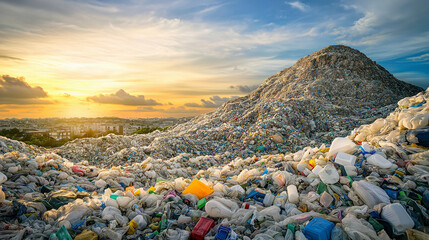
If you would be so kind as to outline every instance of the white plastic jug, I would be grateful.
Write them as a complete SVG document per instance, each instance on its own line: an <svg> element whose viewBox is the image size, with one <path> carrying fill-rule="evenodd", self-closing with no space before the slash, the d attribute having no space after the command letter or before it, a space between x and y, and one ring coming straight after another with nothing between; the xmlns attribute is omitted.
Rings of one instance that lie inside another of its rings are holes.
<svg viewBox="0 0 429 240"><path fill-rule="evenodd" d="M393 164L381 155L379 154L374 154L367 158L367 161L369 164L377 166L381 168L390 168L392 165Z"/></svg>
<svg viewBox="0 0 429 240"><path fill-rule="evenodd" d="M404 208L400 203L393 203L395 204L390 204L384 207L381 213L381 217L388 222L389 222L392 227L395 234L405 233L405 230L410 229L414 227L414 223L413 221Z"/></svg>
<svg viewBox="0 0 429 240"><path fill-rule="evenodd" d="M318 175L321 170L324 168L318 165L317 165L313 168L312 172L317 175Z"/></svg>
<svg viewBox="0 0 429 240"><path fill-rule="evenodd" d="M354 165L356 161L356 156L352 155L342 152L338 152L335 159L335 162L344 166L354 166Z"/></svg>
<svg viewBox="0 0 429 240"><path fill-rule="evenodd" d="M289 202L295 204L299 202L299 195L297 189L298 188L294 185L289 185L287 188L288 198Z"/></svg>
<svg viewBox="0 0 429 240"><path fill-rule="evenodd" d="M336 169L332 164L328 164L319 172L319 176L322 182L326 184L334 184L338 182L339 180L339 175Z"/></svg>
<svg viewBox="0 0 429 240"><path fill-rule="evenodd" d="M335 138L331 145L330 149L327 155L329 157L330 157L341 151L347 153L351 153L355 150L356 144L351 140L346 138L338 137L339 138Z"/></svg>

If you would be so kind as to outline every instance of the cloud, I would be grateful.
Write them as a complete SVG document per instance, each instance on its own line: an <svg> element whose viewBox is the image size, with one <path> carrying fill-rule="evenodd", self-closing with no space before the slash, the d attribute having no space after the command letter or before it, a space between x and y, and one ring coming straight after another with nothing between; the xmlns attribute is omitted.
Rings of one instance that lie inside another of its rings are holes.
<svg viewBox="0 0 429 240"><path fill-rule="evenodd" d="M309 7L309 6L303 3L298 1L293 1L295 2L286 2L286 4L290 5L292 7L300 10L304 12L307 11L308 11Z"/></svg>
<svg viewBox="0 0 429 240"><path fill-rule="evenodd" d="M202 113L202 111L200 110L193 109L187 108L184 106L172 107L165 109L159 108L155 108L151 106L143 106L139 107L135 108L137 109L125 110L116 110L116 112L157 112L161 113L178 114L182 114L187 113L185 114L196 113Z"/></svg>
<svg viewBox="0 0 429 240"><path fill-rule="evenodd" d="M0 55L0 58L3 59L10 60L19 61L23 61L23 59L15 57L3 55Z"/></svg>
<svg viewBox="0 0 429 240"><path fill-rule="evenodd" d="M231 89L236 89L242 93L249 93L258 88L260 86L258 85L236 85L234 86L230 86Z"/></svg>
<svg viewBox="0 0 429 240"><path fill-rule="evenodd" d="M97 103L108 104L126 105L133 106L149 106L162 105L162 104L152 99L146 99L145 96L141 95L134 96L126 92L122 89L120 89L115 93L106 95L100 94L96 96L87 97L87 101L92 101Z"/></svg>
<svg viewBox="0 0 429 240"><path fill-rule="evenodd" d="M234 99L238 97L238 96L225 97L213 96L208 100L202 99L201 100L202 104L196 103L187 103L184 105L188 107L207 108L215 108L219 107L224 103L232 99Z"/></svg>
<svg viewBox="0 0 429 240"><path fill-rule="evenodd" d="M426 53L418 56L412 57L407 58L407 60L413 61L416 62L422 62L429 61L429 53Z"/></svg>
<svg viewBox="0 0 429 240"><path fill-rule="evenodd" d="M344 25L337 24L331 32L338 37L341 43L349 45L364 47L366 52L379 60L397 58L411 55L423 51L427 51L428 47L429 29L427 28L429 5L426 0L398 1L383 1L361 0L357 1L347 0L345 2L344 9L354 11L359 17L351 25L343 24Z"/></svg>
<svg viewBox="0 0 429 240"><path fill-rule="evenodd" d="M8 75L0 76L0 104L48 104L51 102L46 100L40 99L48 97L47 93L42 88L38 86L32 88L22 77L18 78L12 77Z"/></svg>
<svg viewBox="0 0 429 240"><path fill-rule="evenodd" d="M140 107L132 111L143 112L152 112L171 113L200 113L200 110L190 109L183 106L179 106L177 107L172 107L165 109L158 109L151 107Z"/></svg>

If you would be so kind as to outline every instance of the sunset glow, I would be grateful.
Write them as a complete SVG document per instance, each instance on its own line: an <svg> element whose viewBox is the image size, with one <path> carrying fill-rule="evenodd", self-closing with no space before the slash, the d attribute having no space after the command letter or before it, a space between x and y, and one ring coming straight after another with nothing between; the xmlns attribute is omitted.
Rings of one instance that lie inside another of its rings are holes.
<svg viewBox="0 0 429 240"><path fill-rule="evenodd" d="M356 7L348 1L330 2L332 14L318 14L327 7L318 1L304 3L277 1L269 6L257 1L248 8L248 1L155 1L74 1L60 0L0 1L0 61L1 89L14 94L8 96L0 92L0 118L89 117L111 116L132 118L145 117L171 117L192 116L211 111L229 99L247 94L258 86L266 78L292 64L300 57L329 44L347 44L358 48L385 66L400 79L428 88L428 46L429 31L422 31L422 24L414 24L412 29L402 22L405 32L389 32L389 27L370 17L372 12L377 12L376 16L396 16L402 20L407 19L407 13L402 13L402 4L394 3L383 9L371 1L361 1L365 9ZM421 17L412 17L423 23L422 18L428 20L426 11L421 10ZM32 96L39 86L45 94ZM408 8L422 8L414 4Z"/></svg>

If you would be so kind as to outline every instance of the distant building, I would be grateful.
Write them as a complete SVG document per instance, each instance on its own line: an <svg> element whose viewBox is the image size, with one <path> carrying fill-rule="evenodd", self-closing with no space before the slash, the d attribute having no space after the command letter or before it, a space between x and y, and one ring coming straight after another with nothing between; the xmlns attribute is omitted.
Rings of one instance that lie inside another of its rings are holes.
<svg viewBox="0 0 429 240"><path fill-rule="evenodd" d="M49 136L57 140L66 139L70 139L72 135L72 134L71 130L55 130L57 131L53 131L49 132Z"/></svg>

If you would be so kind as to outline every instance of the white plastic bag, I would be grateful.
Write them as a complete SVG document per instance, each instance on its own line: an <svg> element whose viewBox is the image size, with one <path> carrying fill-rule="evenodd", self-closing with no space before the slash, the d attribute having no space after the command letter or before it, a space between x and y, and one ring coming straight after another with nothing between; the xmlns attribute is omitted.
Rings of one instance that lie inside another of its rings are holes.
<svg viewBox="0 0 429 240"><path fill-rule="evenodd" d="M234 202L233 201L217 197L215 197L215 198L207 202L205 206L205 210L209 216L213 217L222 218L230 218L233 214L238 208L238 205Z"/></svg>

